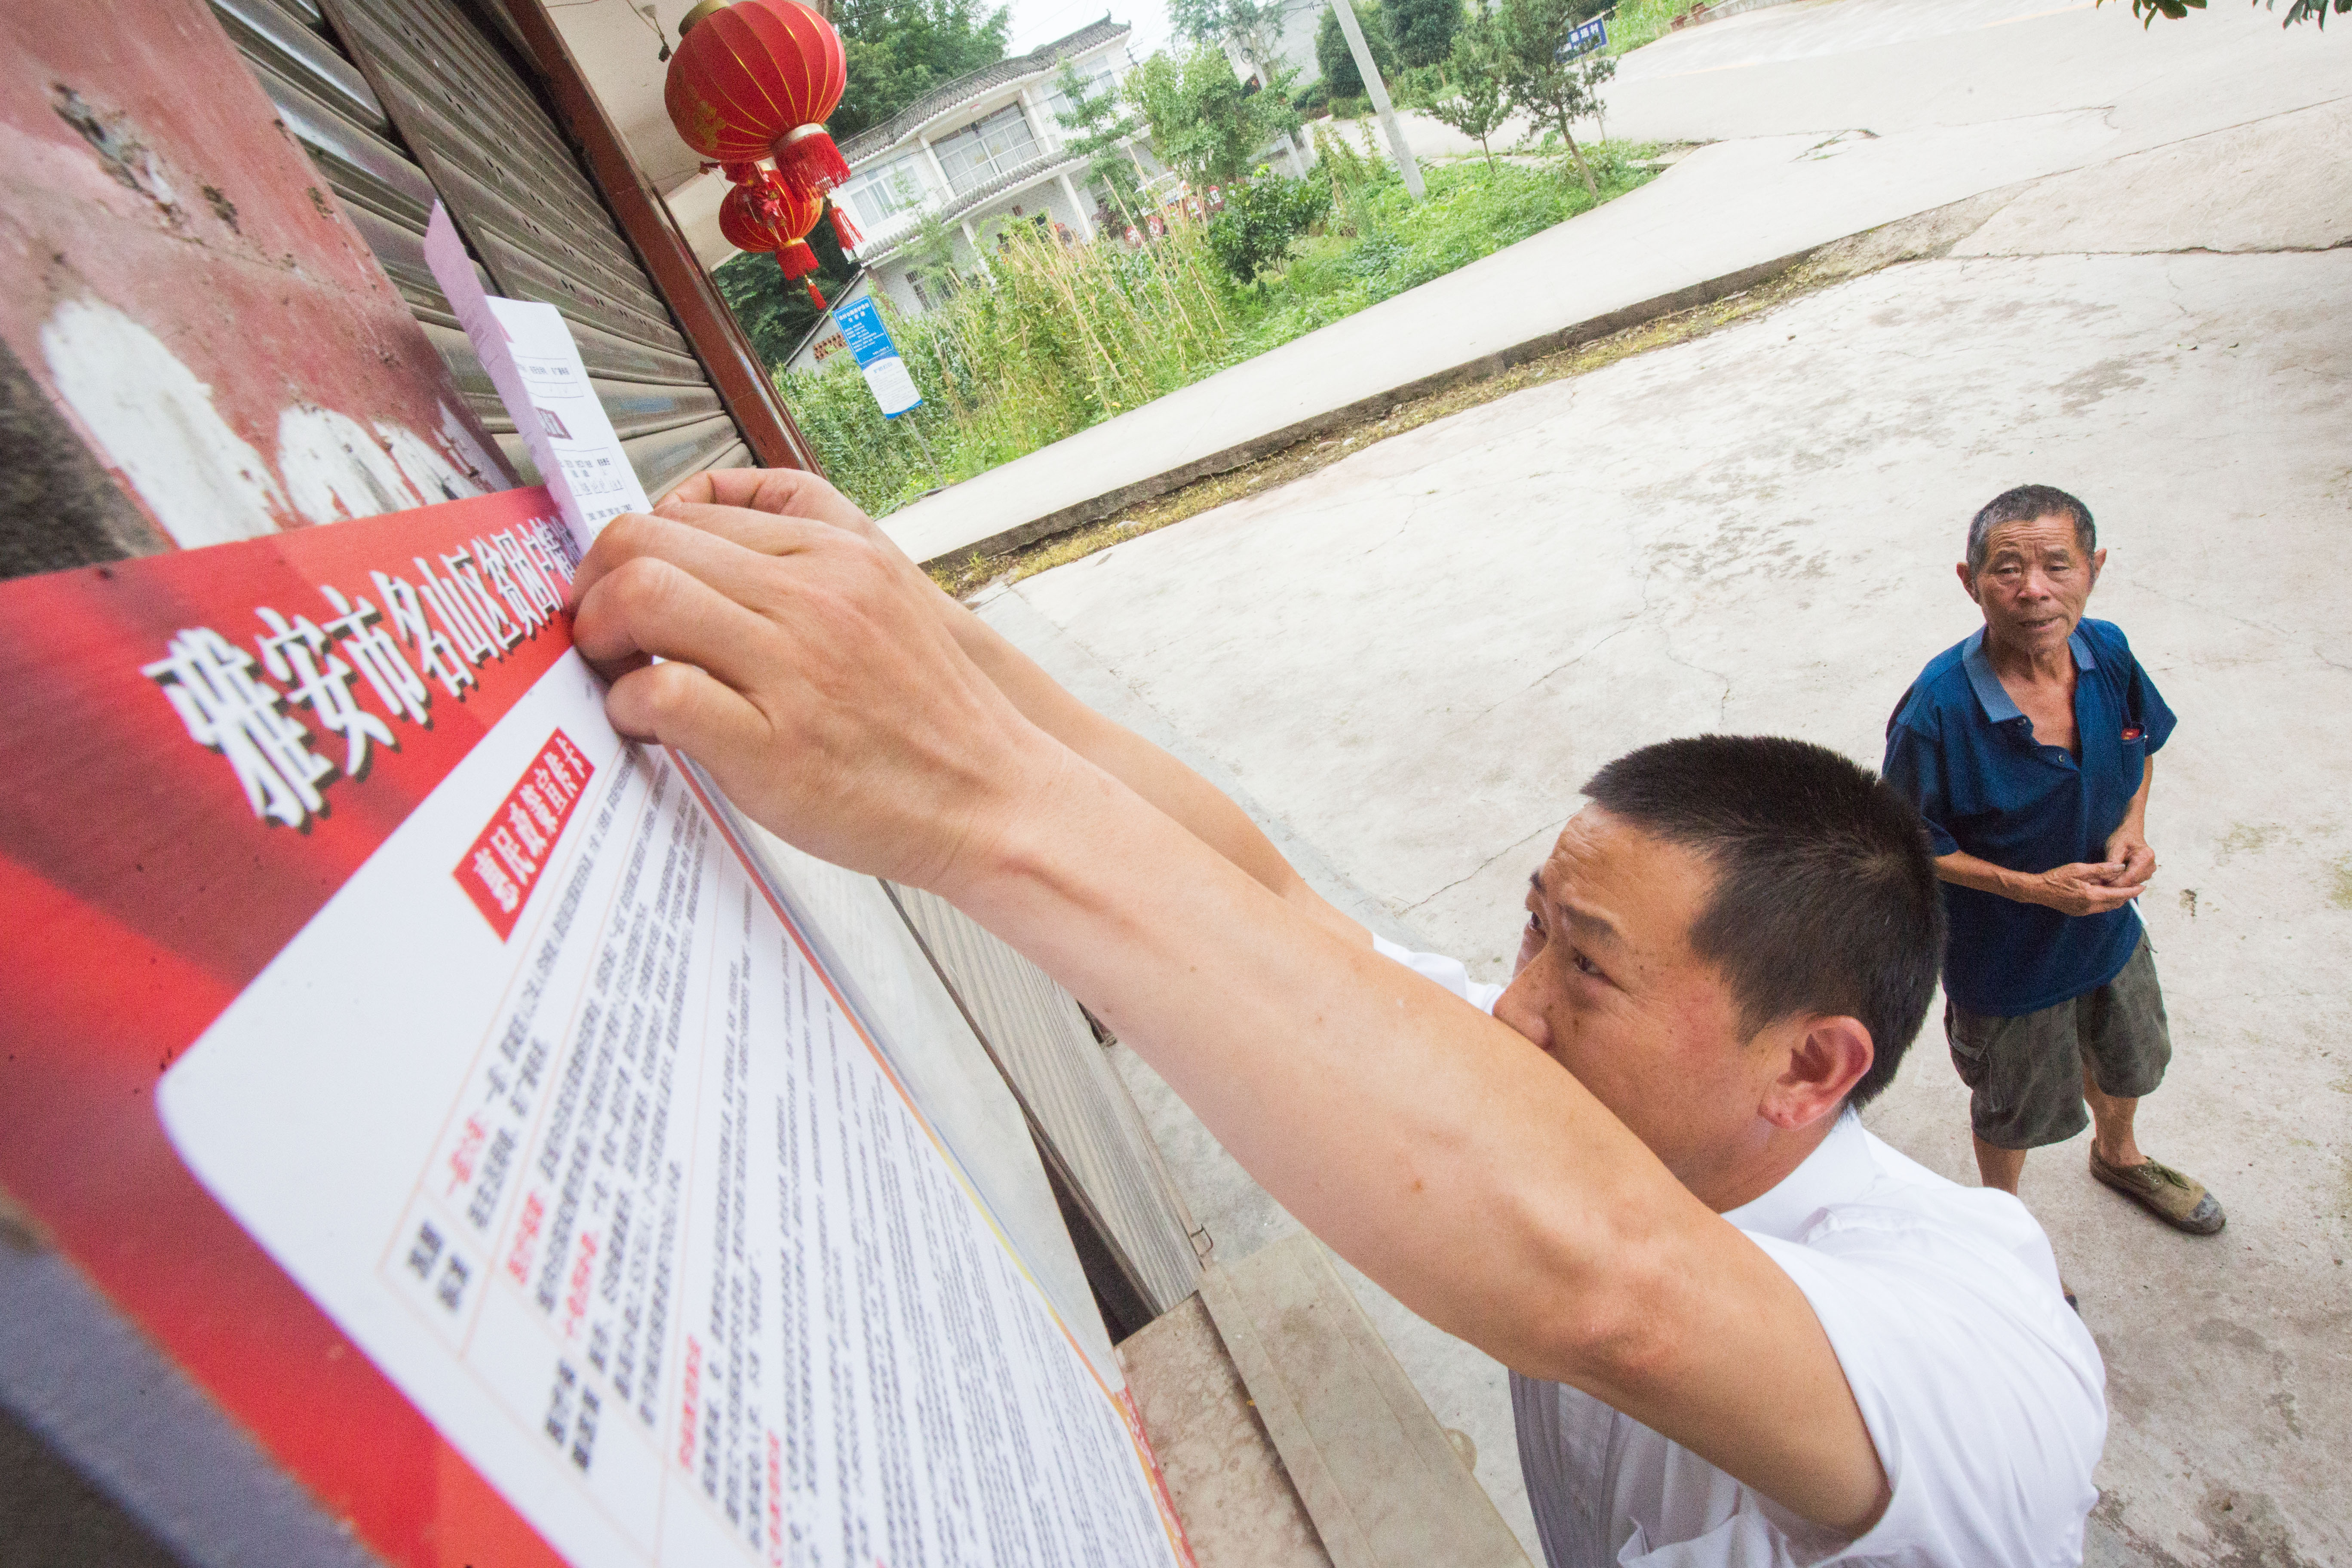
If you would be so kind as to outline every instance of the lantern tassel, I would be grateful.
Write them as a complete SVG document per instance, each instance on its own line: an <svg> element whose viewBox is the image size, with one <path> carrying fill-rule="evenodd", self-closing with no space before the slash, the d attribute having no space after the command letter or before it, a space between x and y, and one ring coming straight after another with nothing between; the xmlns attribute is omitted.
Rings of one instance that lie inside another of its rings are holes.
<svg viewBox="0 0 2352 1568"><path fill-rule="evenodd" d="M831 222L838 242L845 252L853 252L862 241L862 236L845 209L836 203L829 201L827 205Z"/></svg>
<svg viewBox="0 0 2352 1568"><path fill-rule="evenodd" d="M804 282L804 287L810 299L815 307L821 313L829 310L829 306L812 278Z"/></svg>
<svg viewBox="0 0 2352 1568"><path fill-rule="evenodd" d="M846 181L851 174L836 145L820 125L803 125L778 142L774 152L776 170L787 187L803 197L813 197Z"/></svg>

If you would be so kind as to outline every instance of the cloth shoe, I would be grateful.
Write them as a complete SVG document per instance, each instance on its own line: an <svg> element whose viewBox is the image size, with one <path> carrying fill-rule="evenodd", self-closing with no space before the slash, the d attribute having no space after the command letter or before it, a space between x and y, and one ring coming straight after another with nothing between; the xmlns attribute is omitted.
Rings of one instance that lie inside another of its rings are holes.
<svg viewBox="0 0 2352 1568"><path fill-rule="evenodd" d="M2118 1167L2106 1163L2093 1147L2089 1160L2090 1172L2098 1181L2128 1197L2172 1227L2194 1235L2211 1235L2222 1229L2227 1220L2222 1208L2201 1184L2151 1159L2133 1166Z"/></svg>

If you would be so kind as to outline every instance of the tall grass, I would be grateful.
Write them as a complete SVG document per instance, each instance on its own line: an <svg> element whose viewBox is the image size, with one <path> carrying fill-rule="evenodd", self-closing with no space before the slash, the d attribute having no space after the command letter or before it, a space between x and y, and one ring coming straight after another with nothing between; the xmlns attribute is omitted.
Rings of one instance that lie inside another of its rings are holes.
<svg viewBox="0 0 2352 1568"><path fill-rule="evenodd" d="M1011 231L951 299L918 319L901 320L881 300L901 353L925 404L894 421L883 421L857 370L847 364L778 377L788 402L835 481L877 515L937 485L966 479L1191 383L1224 363L1236 324L1234 284L1210 256L1199 227L1177 221L1163 240L1135 252L1111 242L1067 247L1023 226Z"/></svg>
<svg viewBox="0 0 2352 1568"><path fill-rule="evenodd" d="M890 319L891 331L925 405L894 420L883 420L857 369L842 356L826 371L781 374L777 383L832 479L875 515L1051 444L1466 264L1588 209L1593 200L1555 163L1469 163L1425 167L1428 199L1411 202L1392 167L1333 141L1314 177L1332 179L1340 196L1326 232L1305 238L1286 266L1254 288L1237 285L1211 256L1202 228L1177 219L1161 240L1133 253L1113 241L1067 247L1023 226L1010 232L960 291L919 319ZM1643 150L1605 144L1588 151L1604 200L1641 184L1651 173L1634 161Z"/></svg>

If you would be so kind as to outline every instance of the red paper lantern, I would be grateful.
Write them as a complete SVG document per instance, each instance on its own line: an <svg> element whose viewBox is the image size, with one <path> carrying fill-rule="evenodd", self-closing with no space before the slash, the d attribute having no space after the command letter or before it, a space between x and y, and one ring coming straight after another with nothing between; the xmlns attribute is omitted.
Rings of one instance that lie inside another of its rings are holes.
<svg viewBox="0 0 2352 1568"><path fill-rule="evenodd" d="M820 311L830 309L810 276L818 268L818 259L804 239L823 216L824 202L819 196L800 195L772 177L756 184L738 184L728 193L719 210L719 224L727 240L740 250L774 254L786 279L801 281Z"/></svg>
<svg viewBox="0 0 2352 1568"><path fill-rule="evenodd" d="M845 84L845 60L839 35L823 16L796 0L735 0L734 4L698 7L682 22L680 41L667 68L665 104L677 133L697 152L721 163L752 163L771 157L785 186L808 197L848 179L849 170L821 122L836 108Z"/></svg>

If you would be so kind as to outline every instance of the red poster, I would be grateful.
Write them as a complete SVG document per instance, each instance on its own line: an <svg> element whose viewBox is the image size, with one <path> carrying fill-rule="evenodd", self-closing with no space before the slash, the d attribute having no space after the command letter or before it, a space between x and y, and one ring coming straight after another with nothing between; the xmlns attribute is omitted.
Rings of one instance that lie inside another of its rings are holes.
<svg viewBox="0 0 2352 1568"><path fill-rule="evenodd" d="M676 759L625 743L604 719L602 685L571 649L563 605L573 564L544 491L533 490L0 585L0 876L9 1005L0 1019L0 1183L105 1293L380 1555L400 1563L746 1563L1055 1560L1171 1565L1184 1552L1140 1437L898 1082L863 1022L735 836Z"/></svg>

